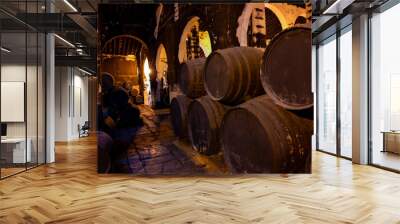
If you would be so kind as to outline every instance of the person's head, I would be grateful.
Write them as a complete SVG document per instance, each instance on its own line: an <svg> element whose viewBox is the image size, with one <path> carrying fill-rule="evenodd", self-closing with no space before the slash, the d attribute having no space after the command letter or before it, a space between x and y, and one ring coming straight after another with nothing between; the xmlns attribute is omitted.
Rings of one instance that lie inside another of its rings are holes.
<svg viewBox="0 0 400 224"><path fill-rule="evenodd" d="M137 96L139 94L139 90L135 87L133 86L131 89L131 95L133 96Z"/></svg>
<svg viewBox="0 0 400 224"><path fill-rule="evenodd" d="M123 81L121 87L125 88L123 89L128 89L128 83L125 81Z"/></svg>
<svg viewBox="0 0 400 224"><path fill-rule="evenodd" d="M103 72L101 76L101 84L100 82L103 91L107 91L113 87L114 87L114 80L113 76L109 73L105 72Z"/></svg>
<svg viewBox="0 0 400 224"><path fill-rule="evenodd" d="M128 104L129 98L127 91L121 88L118 88L117 90L113 92L112 98L114 106L118 108L122 108L126 106Z"/></svg>

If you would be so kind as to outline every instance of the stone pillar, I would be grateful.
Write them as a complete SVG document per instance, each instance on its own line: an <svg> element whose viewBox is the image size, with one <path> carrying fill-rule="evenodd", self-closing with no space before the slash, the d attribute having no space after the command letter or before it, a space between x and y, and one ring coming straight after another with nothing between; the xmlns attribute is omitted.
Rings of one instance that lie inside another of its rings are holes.
<svg viewBox="0 0 400 224"><path fill-rule="evenodd" d="M54 142L55 136L55 41L53 33L47 33L46 36L46 97L46 163L50 163L55 162L55 146ZM46 12L49 13L54 12L54 6L51 1L47 0L46 3Z"/></svg>
<svg viewBox="0 0 400 224"><path fill-rule="evenodd" d="M352 93L353 97L352 102L352 159L354 163L361 164L368 164L368 15L364 14L359 17L353 19L352 30L352 67L353 71L352 84Z"/></svg>
<svg viewBox="0 0 400 224"><path fill-rule="evenodd" d="M55 133L55 46L54 35L51 33L46 34L46 163L51 163L55 161L55 147L54 143Z"/></svg>

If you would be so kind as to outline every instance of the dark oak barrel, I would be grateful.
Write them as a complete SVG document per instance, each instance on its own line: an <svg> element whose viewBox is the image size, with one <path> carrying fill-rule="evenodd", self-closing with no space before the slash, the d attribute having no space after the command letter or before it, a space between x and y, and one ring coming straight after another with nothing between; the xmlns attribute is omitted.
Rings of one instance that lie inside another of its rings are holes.
<svg viewBox="0 0 400 224"><path fill-rule="evenodd" d="M312 82L311 65L311 29L304 27L295 27L284 30L273 38L267 47L263 57L261 72L261 79L264 90L271 98L275 103L287 109L294 110L301 110L309 108L313 106Z"/></svg>
<svg viewBox="0 0 400 224"><path fill-rule="evenodd" d="M185 95L191 98L196 98L202 96L206 94L204 87L203 75L206 58L198 58L196 59L190 60L182 64L181 71L180 70L179 84L180 88Z"/></svg>
<svg viewBox="0 0 400 224"><path fill-rule="evenodd" d="M264 93L260 80L260 67L262 56L264 51L263 49L248 47L235 47L215 51L207 57L204 76L205 88L209 96L214 100L230 105L236 105L246 100L262 94Z"/></svg>
<svg viewBox="0 0 400 224"><path fill-rule="evenodd" d="M187 122L187 118L188 108L190 104L193 100L183 95L179 95L175 97L171 100L170 108L171 106L171 119L173 128L175 135L181 138L184 138L188 136Z"/></svg>
<svg viewBox="0 0 400 224"><path fill-rule="evenodd" d="M219 133L222 120L225 112L228 108L224 106L220 103L211 99L211 98L207 96L203 96L195 100L191 103L189 107L188 118L188 123L189 137L192 143L193 148L197 151L202 154L211 155L219 152L221 147L220 142L220 137Z"/></svg>
<svg viewBox="0 0 400 224"><path fill-rule="evenodd" d="M227 112L224 117L221 129L222 146L226 163L232 172L237 173L309 173L311 160L311 140L313 129L312 121L299 117L293 113L278 106L266 95L264 95L248 101L241 105Z"/></svg>

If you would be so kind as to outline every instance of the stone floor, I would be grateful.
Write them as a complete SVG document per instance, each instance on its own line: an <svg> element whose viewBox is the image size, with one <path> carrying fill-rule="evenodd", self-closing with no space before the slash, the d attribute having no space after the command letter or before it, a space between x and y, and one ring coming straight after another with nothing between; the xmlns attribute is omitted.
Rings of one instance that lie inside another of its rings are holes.
<svg viewBox="0 0 400 224"><path fill-rule="evenodd" d="M197 164L186 154L173 143L176 139L171 126L168 109L157 110L153 110L149 107L145 106L140 106L141 114L145 125L139 130L130 149L129 149L127 158L123 156L118 160L119 164L119 168L118 170L124 173L130 173L138 175L185 175L205 173L204 165Z"/></svg>

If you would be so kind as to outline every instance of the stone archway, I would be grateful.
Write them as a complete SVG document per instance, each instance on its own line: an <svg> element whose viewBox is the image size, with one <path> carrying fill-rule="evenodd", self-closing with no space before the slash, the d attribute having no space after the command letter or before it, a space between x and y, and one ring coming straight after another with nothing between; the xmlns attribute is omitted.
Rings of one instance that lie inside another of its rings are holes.
<svg viewBox="0 0 400 224"><path fill-rule="evenodd" d="M128 35L118 35L108 40L102 47L100 56L101 62L101 67L100 65L101 72L105 71L111 73L116 79L116 86L120 86L132 92L139 92L137 98L137 102L143 102L147 104L151 104L151 100L145 100L147 99L151 99L151 88L149 84L149 79L145 73L144 63L146 58L150 58L149 48L145 42L136 36ZM151 69L147 71L151 73Z"/></svg>
<svg viewBox="0 0 400 224"><path fill-rule="evenodd" d="M164 46L165 45L161 43L158 47L157 50L155 62L156 72L156 79L155 81L157 85L155 86L156 88L152 90L156 92L151 96L153 97L153 101L157 104L166 105L164 104L169 104L170 99L169 98L169 89L168 68L168 58L166 50Z"/></svg>
<svg viewBox="0 0 400 224"><path fill-rule="evenodd" d="M168 70L168 59L167 55L166 50L163 44L160 44L157 49L156 58L155 64L157 73L157 78L160 79L163 75L166 79L166 74L165 74Z"/></svg>
<svg viewBox="0 0 400 224"><path fill-rule="evenodd" d="M188 21L183 30L180 39L178 51L178 57L179 63L181 63L185 62L188 58L186 44L188 35L190 35L191 31L196 26L198 31L199 30L199 43L200 47L203 52L205 57L206 57L212 52L211 43L210 37L208 31L203 31L199 29L199 27L200 18L196 16L194 16Z"/></svg>
<svg viewBox="0 0 400 224"><path fill-rule="evenodd" d="M238 26L236 31L236 35L238 39L240 46L248 46L248 37L247 33L253 10L256 8L264 7L268 9L273 12L278 19L283 29L285 29L294 26L296 19L300 16L307 18L309 18L307 9L293 5L285 3L246 3L241 15L238 19Z"/></svg>

